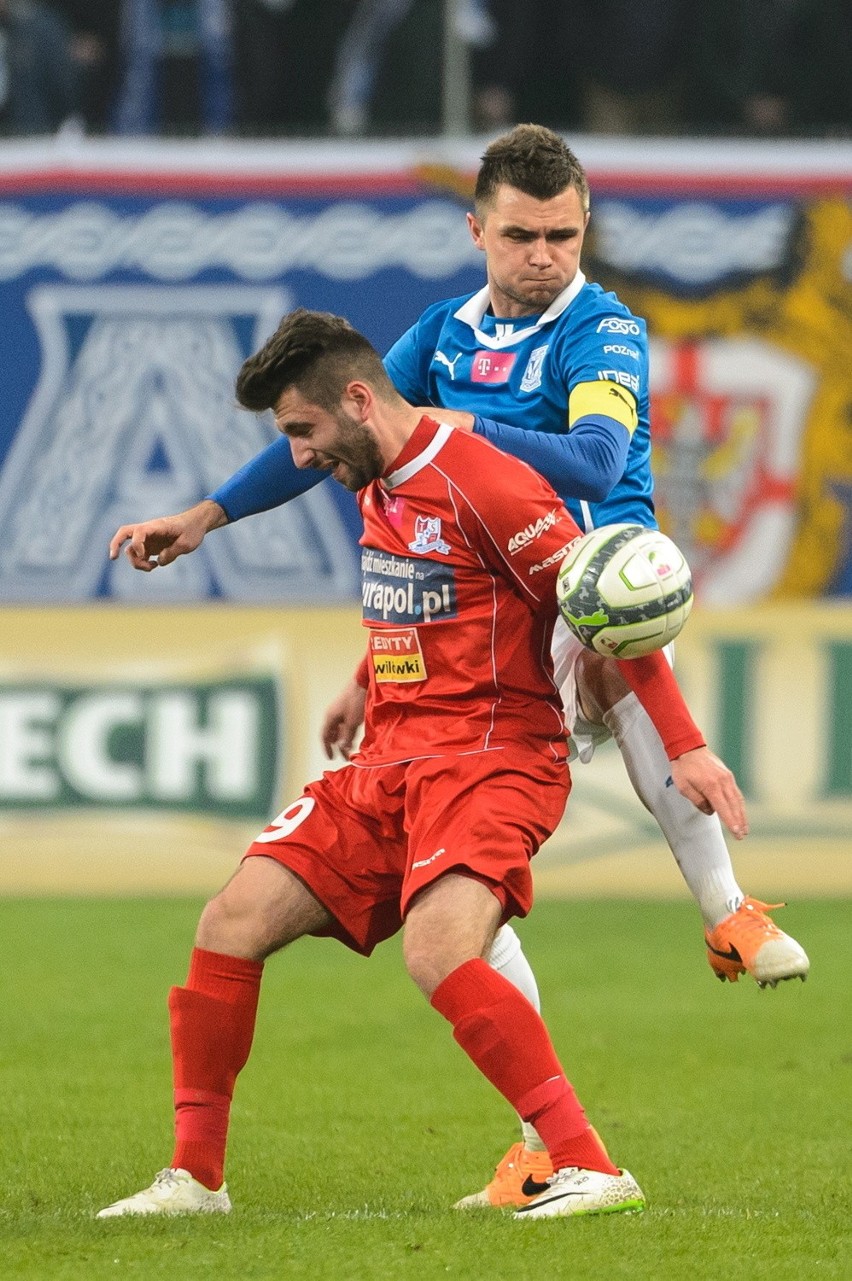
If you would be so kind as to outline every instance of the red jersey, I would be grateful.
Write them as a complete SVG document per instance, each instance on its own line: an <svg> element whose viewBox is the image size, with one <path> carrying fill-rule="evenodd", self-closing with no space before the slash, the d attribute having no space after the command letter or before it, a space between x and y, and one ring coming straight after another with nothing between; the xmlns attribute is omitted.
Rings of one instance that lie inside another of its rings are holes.
<svg viewBox="0 0 852 1281"><path fill-rule="evenodd" d="M478 752L526 743L564 760L566 749L562 705L554 682L550 648L557 607L555 585L559 565L580 531L551 485L524 463L501 452L484 439L424 417L389 471L361 491L363 620L369 631L369 689L364 740L354 762L364 765L450 753Z"/></svg>

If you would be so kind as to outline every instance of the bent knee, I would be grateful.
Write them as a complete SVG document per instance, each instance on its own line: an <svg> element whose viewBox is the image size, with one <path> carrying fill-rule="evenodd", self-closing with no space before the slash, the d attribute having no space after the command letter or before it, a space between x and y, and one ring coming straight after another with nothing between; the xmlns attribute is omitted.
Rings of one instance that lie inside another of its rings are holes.
<svg viewBox="0 0 852 1281"><path fill-rule="evenodd" d="M206 950L255 959L264 959L270 950L267 937L268 930L262 906L230 893L228 886L208 902L202 912L196 932L196 946Z"/></svg>
<svg viewBox="0 0 852 1281"><path fill-rule="evenodd" d="M409 975L428 1000L440 984L455 967L453 963L448 963L433 951L415 942L409 943L406 938L403 947L404 962Z"/></svg>

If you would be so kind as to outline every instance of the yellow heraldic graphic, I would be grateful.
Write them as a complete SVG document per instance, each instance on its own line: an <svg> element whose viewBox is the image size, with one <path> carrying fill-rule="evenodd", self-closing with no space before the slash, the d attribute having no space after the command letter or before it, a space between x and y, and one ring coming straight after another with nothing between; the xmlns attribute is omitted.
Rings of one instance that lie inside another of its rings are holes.
<svg viewBox="0 0 852 1281"><path fill-rule="evenodd" d="M371 631L369 641L370 653L377 682L413 682L426 680L427 673L416 627L399 629L384 629L380 631Z"/></svg>
<svg viewBox="0 0 852 1281"><path fill-rule="evenodd" d="M647 318L650 333L664 348L663 357L680 371L663 390L654 382L661 365L659 350L652 353L652 434L659 520L668 533L683 539L674 507L685 483L697 479L704 501L692 502L692 564L717 561L745 543L750 517L762 502L786 505L792 529L781 553L767 544L765 551L782 559L764 594L775 599L818 595L826 591L841 568L847 512L843 496L852 484L852 212L846 200L830 198L805 204L784 261L771 271L702 298L685 298L624 278L609 281L632 311ZM760 345L780 369L775 382L727 393L728 405L714 404L713 387L700 386L708 368L721 366L725 350L746 369ZM795 432L783 419L785 403L790 414L790 393L805 383L809 384L796 411ZM690 456L690 477L678 452L679 439ZM786 459L783 474L771 464L773 457Z"/></svg>

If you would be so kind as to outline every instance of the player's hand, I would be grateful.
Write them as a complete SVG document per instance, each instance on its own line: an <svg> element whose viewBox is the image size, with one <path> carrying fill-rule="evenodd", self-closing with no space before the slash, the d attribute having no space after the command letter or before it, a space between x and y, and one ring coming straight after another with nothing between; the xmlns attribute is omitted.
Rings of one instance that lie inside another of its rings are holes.
<svg viewBox="0 0 852 1281"><path fill-rule="evenodd" d="M356 736L364 720L367 690L353 678L326 710L321 733L321 738L327 758L334 759L335 748L344 759L348 760L352 751Z"/></svg>
<svg viewBox="0 0 852 1281"><path fill-rule="evenodd" d="M418 407L420 413L431 418L468 432L473 432L475 419L473 414L466 411L449 409L442 407L429 406L427 407Z"/></svg>
<svg viewBox="0 0 852 1281"><path fill-rule="evenodd" d="M748 834L749 829L743 796L731 770L705 746L683 754L671 763L672 779L679 792L705 814L716 814L738 841Z"/></svg>
<svg viewBox="0 0 852 1281"><path fill-rule="evenodd" d="M227 523L227 517L223 509L211 500L205 500L184 512L143 522L120 526L109 545L109 558L114 561L118 556L121 548L126 542L125 553L134 568L147 572L172 563L181 555L194 551L203 540L207 532Z"/></svg>

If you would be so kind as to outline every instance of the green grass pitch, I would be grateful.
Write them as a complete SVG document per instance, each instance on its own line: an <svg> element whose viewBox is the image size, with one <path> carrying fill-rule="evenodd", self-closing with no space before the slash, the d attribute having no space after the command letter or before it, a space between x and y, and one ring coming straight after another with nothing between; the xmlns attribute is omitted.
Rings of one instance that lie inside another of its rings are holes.
<svg viewBox="0 0 852 1281"><path fill-rule="evenodd" d="M760 992L750 980L733 987L715 982L704 959L698 917L688 904L543 901L519 928L537 971L553 1036L570 1076L616 1160L631 1169L649 1197L646 1214L523 1224L500 1212L454 1213L451 1202L480 1186L515 1134L511 1110L478 1075L404 974L397 939L365 962L331 941L305 940L267 966L254 1054L237 1087L227 1173L236 1211L224 1219L94 1221L96 1209L147 1184L171 1154L170 1077L165 1001L169 985L183 982L198 902L141 900L1 901L0 928L4 952L0 1014L0 1272L5 1279L273 1279L490 1278L659 1281L805 1281L852 1276L849 1246L850 1094L848 904L837 901L796 903L781 918L812 955L811 979Z"/></svg>

